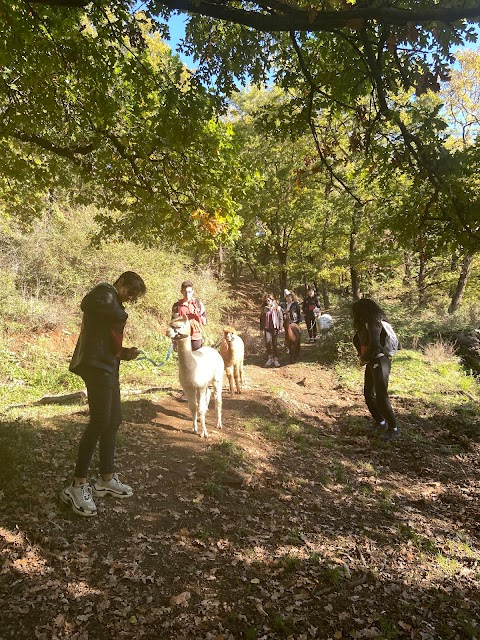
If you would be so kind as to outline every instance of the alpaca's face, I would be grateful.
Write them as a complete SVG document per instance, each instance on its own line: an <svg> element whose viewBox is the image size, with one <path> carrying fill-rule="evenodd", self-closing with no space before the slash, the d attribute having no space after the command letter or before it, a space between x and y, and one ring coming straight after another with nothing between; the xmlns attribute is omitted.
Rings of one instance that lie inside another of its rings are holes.
<svg viewBox="0 0 480 640"><path fill-rule="evenodd" d="M236 333L235 329L233 327L229 327L224 329L224 338L227 342L231 342L234 340Z"/></svg>
<svg viewBox="0 0 480 640"><path fill-rule="evenodd" d="M184 338L190 336L190 324L188 319L184 316L179 316L181 317L175 318L171 321L166 333L167 336L173 339L179 339Z"/></svg>

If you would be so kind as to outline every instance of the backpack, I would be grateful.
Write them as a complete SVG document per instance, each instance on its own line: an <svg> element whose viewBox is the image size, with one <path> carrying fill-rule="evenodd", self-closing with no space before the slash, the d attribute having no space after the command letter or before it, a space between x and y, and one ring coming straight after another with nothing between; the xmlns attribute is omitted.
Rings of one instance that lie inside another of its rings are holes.
<svg viewBox="0 0 480 640"><path fill-rule="evenodd" d="M382 324L383 330L385 334L385 338L383 346L382 346L384 354L390 357L395 356L399 349L399 340L392 327L387 321L382 320Z"/></svg>

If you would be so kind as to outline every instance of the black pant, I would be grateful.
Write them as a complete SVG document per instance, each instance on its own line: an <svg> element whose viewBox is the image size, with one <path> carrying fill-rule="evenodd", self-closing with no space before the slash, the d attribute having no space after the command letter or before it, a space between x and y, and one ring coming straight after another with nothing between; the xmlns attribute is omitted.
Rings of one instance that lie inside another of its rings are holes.
<svg viewBox="0 0 480 640"><path fill-rule="evenodd" d="M307 327L309 338L315 338L317 335L316 317L314 313L312 312L306 312L305 315L305 320Z"/></svg>
<svg viewBox="0 0 480 640"><path fill-rule="evenodd" d="M80 373L86 384L90 414L89 423L84 432L80 442L75 470L75 477L82 478L87 477L91 460L98 441L99 443L100 473L106 475L114 472L114 460L117 432L122 420L119 380L118 372L111 373L95 367L85 367Z"/></svg>
<svg viewBox="0 0 480 640"><path fill-rule="evenodd" d="M389 377L391 369L391 360L386 356L380 356L367 363L365 370L364 383L364 395L367 406L372 416L378 424L385 419L390 430L396 427L396 421L388 394L388 389Z"/></svg>

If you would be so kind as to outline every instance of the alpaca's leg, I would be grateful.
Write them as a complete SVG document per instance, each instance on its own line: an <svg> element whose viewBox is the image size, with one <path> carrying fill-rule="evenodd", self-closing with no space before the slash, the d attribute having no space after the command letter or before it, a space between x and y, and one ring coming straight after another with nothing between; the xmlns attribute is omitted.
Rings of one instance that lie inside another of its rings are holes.
<svg viewBox="0 0 480 640"><path fill-rule="evenodd" d="M233 368L236 388L238 394L241 394L241 372L239 363L236 363ZM231 392L233 396L233 390L231 387Z"/></svg>
<svg viewBox="0 0 480 640"><path fill-rule="evenodd" d="M208 387L205 389L199 390L198 405L198 411L200 422L201 430L200 437L208 438L208 434L206 426L205 421L206 412L208 407L208 403L210 396L210 391Z"/></svg>
<svg viewBox="0 0 480 640"><path fill-rule="evenodd" d="M198 433L198 415L197 406L198 406L197 402L198 390L194 389L195 390L190 390L187 396L188 398L188 403L192 416L193 423L192 428L193 433Z"/></svg>
<svg viewBox="0 0 480 640"><path fill-rule="evenodd" d="M217 410L217 428L222 429L222 400L223 378L223 373L220 378L216 379L214 384L215 386L215 394Z"/></svg>
<svg viewBox="0 0 480 640"><path fill-rule="evenodd" d="M232 373L232 368L234 371L234 367L228 367L226 370L228 380L229 384L230 394L232 397L234 394L234 388L233 379L234 377Z"/></svg>

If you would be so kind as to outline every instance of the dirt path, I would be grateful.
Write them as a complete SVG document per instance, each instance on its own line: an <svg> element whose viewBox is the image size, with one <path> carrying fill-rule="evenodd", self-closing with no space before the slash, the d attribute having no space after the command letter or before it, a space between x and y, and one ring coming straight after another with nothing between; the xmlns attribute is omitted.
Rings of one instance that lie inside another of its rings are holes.
<svg viewBox="0 0 480 640"><path fill-rule="evenodd" d="M255 358L246 368L246 387L242 396L224 397L224 430L214 429L214 412L210 410L207 422L211 436L206 442L191 433L187 404L178 401L179 389L175 382L153 393L128 395L124 403L124 423L119 441L118 467L135 489L135 497L124 501L99 501L97 518L82 520L60 507L56 497L73 462L75 445L87 417L85 410L36 424L26 420L10 425L23 451L0 494L2 558L0 596L4 602L0 612L0 638L104 640L123 638L227 640L338 638L479 638L479 444L448 425L434 424L434 417L422 423L399 404L398 411L405 427L402 440L387 446L370 436L362 396L340 389L331 371L311 361L265 370Z"/></svg>

